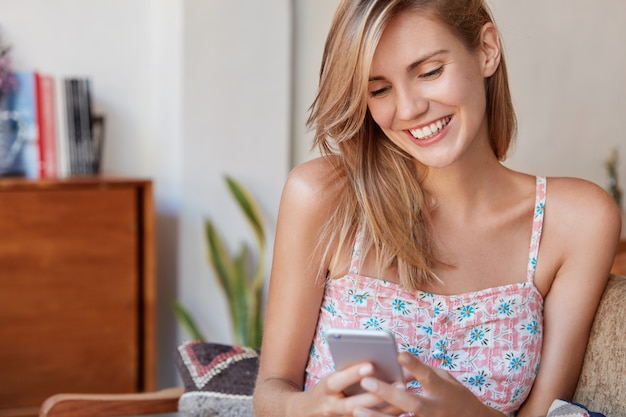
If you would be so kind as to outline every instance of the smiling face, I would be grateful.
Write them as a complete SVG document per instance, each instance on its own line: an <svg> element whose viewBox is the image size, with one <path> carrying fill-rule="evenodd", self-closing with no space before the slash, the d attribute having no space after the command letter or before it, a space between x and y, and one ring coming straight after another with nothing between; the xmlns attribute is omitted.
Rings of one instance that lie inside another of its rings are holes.
<svg viewBox="0 0 626 417"><path fill-rule="evenodd" d="M391 141L423 164L437 168L447 167L469 154L468 149L484 149L493 154L489 145L484 80L496 71L499 61L500 51L497 31L492 24L486 24L481 31L481 42L477 50L471 51L440 21L426 14L417 12L402 12L391 20L382 35L374 54L369 77L367 105L372 117Z"/></svg>

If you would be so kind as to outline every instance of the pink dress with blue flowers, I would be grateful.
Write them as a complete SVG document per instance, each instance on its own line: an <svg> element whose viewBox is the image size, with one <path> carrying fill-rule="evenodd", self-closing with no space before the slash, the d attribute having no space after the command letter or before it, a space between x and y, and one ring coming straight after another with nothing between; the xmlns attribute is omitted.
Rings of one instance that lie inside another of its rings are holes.
<svg viewBox="0 0 626 417"><path fill-rule="evenodd" d="M326 286L319 318L306 369L305 390L335 370L324 334L330 328L386 329L394 333L400 351L409 351L428 365L446 370L469 389L484 403L510 415L515 413L527 397L532 386L539 366L542 343L543 319L543 297L533 283L542 228L546 194L546 178L537 176L536 201L526 281L457 295L441 295L420 291L406 291L397 284L359 275L360 242L357 238L349 273L341 278L329 280ZM419 382L411 381L406 388L418 394L422 391Z"/></svg>

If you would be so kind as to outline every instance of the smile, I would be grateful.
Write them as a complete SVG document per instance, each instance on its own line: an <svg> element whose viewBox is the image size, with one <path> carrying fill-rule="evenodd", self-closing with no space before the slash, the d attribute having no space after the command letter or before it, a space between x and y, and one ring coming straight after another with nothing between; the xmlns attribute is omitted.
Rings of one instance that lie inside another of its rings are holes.
<svg viewBox="0 0 626 417"><path fill-rule="evenodd" d="M450 121L452 117L451 116L447 116L430 124L421 128L413 129L408 130L414 138L419 139L425 139L430 137L434 135L444 128Z"/></svg>

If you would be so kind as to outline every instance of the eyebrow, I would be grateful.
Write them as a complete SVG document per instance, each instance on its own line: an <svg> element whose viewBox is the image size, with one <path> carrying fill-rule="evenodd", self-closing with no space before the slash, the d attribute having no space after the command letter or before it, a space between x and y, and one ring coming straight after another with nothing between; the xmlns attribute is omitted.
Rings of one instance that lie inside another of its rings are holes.
<svg viewBox="0 0 626 417"><path fill-rule="evenodd" d="M449 51L445 49L441 49L428 54L421 58L415 61L407 66L407 72L411 72L425 62L434 57L448 52ZM378 81L385 80L386 77L380 76L369 77L369 81Z"/></svg>

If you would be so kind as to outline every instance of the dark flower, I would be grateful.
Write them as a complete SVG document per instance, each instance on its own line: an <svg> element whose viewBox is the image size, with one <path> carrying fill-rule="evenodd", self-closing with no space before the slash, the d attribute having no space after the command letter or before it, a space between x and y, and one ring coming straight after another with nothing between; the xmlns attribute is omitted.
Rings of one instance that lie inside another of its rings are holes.
<svg viewBox="0 0 626 417"><path fill-rule="evenodd" d="M9 92L13 90L17 87L17 80L14 75L11 63L9 54L11 49L9 46L2 46L0 41L0 97Z"/></svg>

